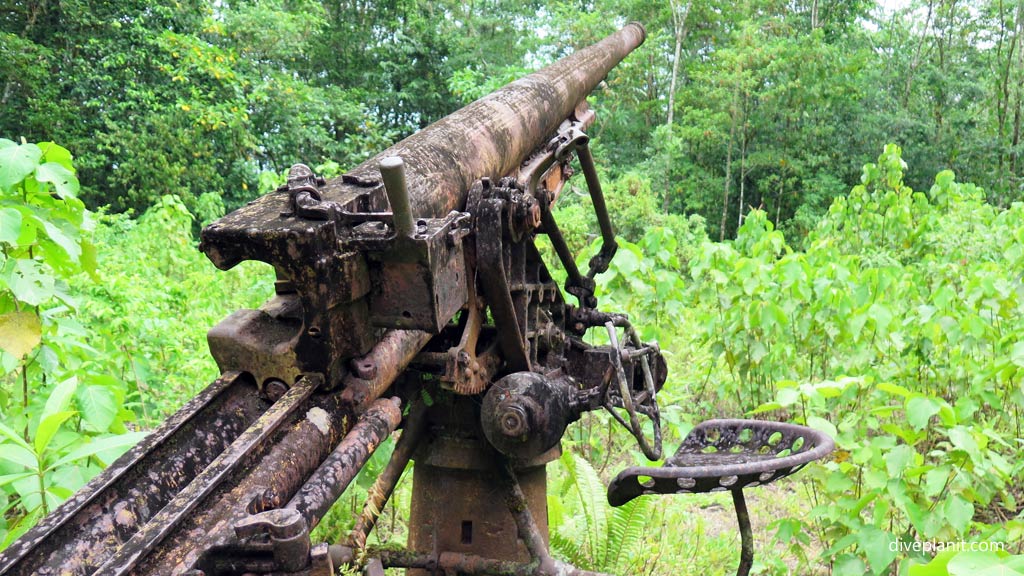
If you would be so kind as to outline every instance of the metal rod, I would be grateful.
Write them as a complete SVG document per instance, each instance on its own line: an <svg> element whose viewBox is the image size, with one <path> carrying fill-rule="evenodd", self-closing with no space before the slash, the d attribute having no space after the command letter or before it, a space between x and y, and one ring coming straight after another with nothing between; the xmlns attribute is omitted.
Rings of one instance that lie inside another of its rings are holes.
<svg viewBox="0 0 1024 576"><path fill-rule="evenodd" d="M593 298L593 281L588 282L578 269L574 257L565 240L549 208L542 211L542 212L542 224L543 230L547 235L561 263L567 274L566 290L578 298L581 306L590 308L592 303L583 301L588 297Z"/></svg>
<svg viewBox="0 0 1024 576"><path fill-rule="evenodd" d="M752 530L748 512L742 490L737 489L732 491L732 494L741 536L741 555L740 562L737 572L737 576L748 576L752 567L754 551Z"/></svg>
<svg viewBox="0 0 1024 576"><path fill-rule="evenodd" d="M414 225L405 173L404 163L401 157L391 156L382 159L379 163L379 167L387 196L391 206L396 234L397 236L408 237L414 233Z"/></svg>
<svg viewBox="0 0 1024 576"><path fill-rule="evenodd" d="M592 278L606 270L618 247L605 200L591 152L588 143L584 142L577 149L577 153L595 210L602 236L602 246L598 255L591 259L588 277Z"/></svg>
<svg viewBox="0 0 1024 576"><path fill-rule="evenodd" d="M506 504L516 524L519 538L523 541L532 559L539 562L538 573L555 573L555 562L548 552L547 545L533 517L512 465L507 459L500 458L500 463L503 473L502 477L505 483L506 492Z"/></svg>
<svg viewBox="0 0 1024 576"><path fill-rule="evenodd" d="M382 395L428 342L431 338L430 334L422 331L394 329L387 332L367 355L355 361L360 370L345 377L342 395L343 401L353 406L365 406Z"/></svg>
<svg viewBox="0 0 1024 576"><path fill-rule="evenodd" d="M351 430L291 500L286 507L295 509L307 520L310 529L314 528L337 499L345 490L380 444L397 426L401 419L400 399L394 398L376 400L365 413L360 416Z"/></svg>
<svg viewBox="0 0 1024 576"><path fill-rule="evenodd" d="M379 516L394 490L414 452L419 445L426 422L425 414L426 407L424 402L418 401L410 411L400 437L384 470L376 479L368 494L362 513L348 537L348 543L357 548L365 547L366 539L375 526Z"/></svg>

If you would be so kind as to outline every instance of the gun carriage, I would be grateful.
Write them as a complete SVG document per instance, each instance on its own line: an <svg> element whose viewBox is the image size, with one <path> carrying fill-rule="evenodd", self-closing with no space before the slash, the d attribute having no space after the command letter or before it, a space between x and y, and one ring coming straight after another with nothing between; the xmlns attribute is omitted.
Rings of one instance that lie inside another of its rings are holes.
<svg viewBox="0 0 1024 576"><path fill-rule="evenodd" d="M276 270L275 295L259 309L236 311L209 332L210 350L223 374L171 418L0 555L0 573L7 575L329 575L344 564L378 576L387 567L407 568L410 574L590 575L556 560L547 551L546 464L558 456L563 431L585 411L605 409L634 436L649 460L663 457L657 395L668 373L657 343L643 343L625 315L598 310L594 277L607 269L617 247L585 132L595 119L584 98L646 37L640 24L631 24L605 39L469 105L328 182L303 165L294 165L283 188L256 200L203 229L200 247L218 268L228 269L247 259L267 262ZM664 468L628 469L613 482L608 498L617 505L641 494L729 489L741 499L741 488L787 475L830 449L830 440L800 427L785 428L786 443L802 437L802 445L783 459L769 448L770 424L722 421L692 436ZM571 172L577 158L595 208L604 244L585 272L579 270L551 212ZM309 535L381 443L399 427L402 433L349 536L341 543L313 543ZM365 541L410 460L414 462L409 543L406 550L367 550ZM568 303L533 240L546 234L566 275L565 290L577 303ZM714 444L733 460L693 462ZM609 345L593 346L582 338L590 329L606 332ZM747 523L743 556L749 566Z"/></svg>

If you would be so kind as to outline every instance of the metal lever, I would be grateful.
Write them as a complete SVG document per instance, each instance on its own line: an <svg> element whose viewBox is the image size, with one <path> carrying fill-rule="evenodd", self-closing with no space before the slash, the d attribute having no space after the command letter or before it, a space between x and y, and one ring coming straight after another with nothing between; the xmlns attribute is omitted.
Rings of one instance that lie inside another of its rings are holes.
<svg viewBox="0 0 1024 576"><path fill-rule="evenodd" d="M379 163L379 167L387 196L392 209L395 231L397 236L408 237L412 235L415 230L408 190L406 181L404 163L401 157L394 156L385 158Z"/></svg>
<svg viewBox="0 0 1024 576"><path fill-rule="evenodd" d="M618 340L615 325L610 321L604 324L608 332L612 349L611 354L622 405L628 415L628 422L614 411L611 399L606 395L605 408L614 418L634 436L645 456L652 461L661 459L663 453L662 444L662 433L660 425L660 414L657 403L655 385L647 354L640 355L641 367L644 379L644 392L646 396L641 399L640 406L647 405L649 409L645 413L653 422L654 439L653 446L647 441L637 415L638 406L634 406L634 398L622 364L622 357L625 352ZM640 345L639 341L635 344Z"/></svg>

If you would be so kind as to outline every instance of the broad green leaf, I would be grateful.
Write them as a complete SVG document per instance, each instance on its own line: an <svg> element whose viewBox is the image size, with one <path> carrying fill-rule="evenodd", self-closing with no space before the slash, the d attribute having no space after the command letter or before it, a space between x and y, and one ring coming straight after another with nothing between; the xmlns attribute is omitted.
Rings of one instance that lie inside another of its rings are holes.
<svg viewBox="0 0 1024 576"><path fill-rule="evenodd" d="M936 555L932 561L925 565L911 566L908 571L908 576L950 576L947 568L949 561L958 553L955 549L944 550Z"/></svg>
<svg viewBox="0 0 1024 576"><path fill-rule="evenodd" d="M820 431L824 432L834 439L839 435L836 427L832 423L825 419L817 416L809 416L806 421L807 426Z"/></svg>
<svg viewBox="0 0 1024 576"><path fill-rule="evenodd" d="M2 487L13 482L15 482L31 476L35 476L36 474L32 472L25 472L21 473L9 474L4 475L0 475L0 487ZM1 447L0 451L2 451Z"/></svg>
<svg viewBox="0 0 1024 576"><path fill-rule="evenodd" d="M1024 367L1024 341L1021 341L1014 344L1011 349L1010 358L1012 362L1016 365L1020 367Z"/></svg>
<svg viewBox="0 0 1024 576"><path fill-rule="evenodd" d="M5 144L0 147L0 192L10 192L14 186L23 180L35 170L42 156L42 150L35 144L14 145L10 140L4 140Z"/></svg>
<svg viewBox="0 0 1024 576"><path fill-rule="evenodd" d="M35 434L34 444L37 455L42 455L48 447L50 442L59 429L62 424L77 412L72 411L65 411L48 415L41 420Z"/></svg>
<svg viewBox="0 0 1024 576"><path fill-rule="evenodd" d="M888 451L884 458L886 465L886 470L890 477L897 478L901 476L907 467L913 463L914 456L916 452L913 448L905 444L901 444Z"/></svg>
<svg viewBox="0 0 1024 576"><path fill-rule="evenodd" d="M45 271L42 264L36 260L24 259L7 260L7 262L0 274L0 288L6 280L7 286L18 300L32 306L39 305L53 296L55 280L53 276Z"/></svg>
<svg viewBox="0 0 1024 576"><path fill-rule="evenodd" d="M877 328L880 332L885 332L893 319L893 315L890 309L886 306L879 303L875 303L868 309L868 316L874 321Z"/></svg>
<svg viewBox="0 0 1024 576"><path fill-rule="evenodd" d="M927 427L931 417L938 413L941 407L940 403L934 399L922 396L917 396L908 399L906 403L906 410L907 420L915 430L920 431Z"/></svg>
<svg viewBox="0 0 1024 576"><path fill-rule="evenodd" d="M0 435L4 436L11 442L28 450L32 449L30 445L17 433L6 425L0 422Z"/></svg>
<svg viewBox="0 0 1024 576"><path fill-rule="evenodd" d="M39 142L37 144L43 153L42 160L47 163L55 163L69 170L73 170L72 161L72 156L69 150L53 142Z"/></svg>
<svg viewBox="0 0 1024 576"><path fill-rule="evenodd" d="M980 454L978 444L970 430L962 426L958 426L948 431L949 439L956 448L963 450L974 460L980 459Z"/></svg>
<svg viewBox="0 0 1024 576"><path fill-rule="evenodd" d="M748 413L750 415L754 415L777 410L783 408L783 405L777 402L769 402L760 405L756 408Z"/></svg>
<svg viewBox="0 0 1024 576"><path fill-rule="evenodd" d="M784 388L777 391L777 402L784 407L792 405L798 402L800 398L800 390L793 388Z"/></svg>
<svg viewBox="0 0 1024 576"><path fill-rule="evenodd" d="M947 464L936 468L926 473L925 478L924 494L931 499L939 495L945 488L950 479L950 475L951 469Z"/></svg>
<svg viewBox="0 0 1024 576"><path fill-rule="evenodd" d="M47 237L54 243L58 245L66 254L71 263L78 263L82 250L78 240L68 235L61 227L54 223L43 219L38 219L46 233ZM55 262L50 262L52 266Z"/></svg>
<svg viewBox="0 0 1024 576"><path fill-rule="evenodd" d="M20 359L33 350L41 341L41 325L38 317L32 312L23 311L21 312L11 312L0 315L0 348L16 358Z"/></svg>
<svg viewBox="0 0 1024 576"><path fill-rule="evenodd" d="M85 473L86 467L82 466L71 465L62 467L54 472L52 476L52 487L66 491L70 494L72 494L86 484L88 480Z"/></svg>
<svg viewBox="0 0 1024 576"><path fill-rule="evenodd" d="M105 386L99 385L91 385L80 388L76 393L76 397L82 416L95 431L104 432L110 427L118 413L119 405L113 392Z"/></svg>
<svg viewBox="0 0 1024 576"><path fill-rule="evenodd" d="M104 452L121 449L127 449L133 446L146 437L148 433L142 432L134 432L115 436L109 436L93 440L87 444L83 445L69 453L52 464L49 468L56 469L66 464Z"/></svg>
<svg viewBox="0 0 1024 576"><path fill-rule="evenodd" d="M39 465L35 453L30 449L20 445L9 443L2 443L0 446L0 460L4 460L24 467L30 470L36 470Z"/></svg>
<svg viewBox="0 0 1024 576"><path fill-rule="evenodd" d="M37 167L35 171L36 175L36 179L40 182L52 183L58 195L62 198L76 197L80 188L79 181L69 169L56 162L48 162Z"/></svg>
<svg viewBox="0 0 1024 576"><path fill-rule="evenodd" d="M882 382L877 385L877 389L890 394L905 397L911 396L913 392L902 386L887 382Z"/></svg>
<svg viewBox="0 0 1024 576"><path fill-rule="evenodd" d="M889 544L896 541L894 536L873 526L864 526L857 535L857 541L860 548L864 553L873 572L877 574L888 568L896 557L897 553Z"/></svg>
<svg viewBox="0 0 1024 576"><path fill-rule="evenodd" d="M1024 566L1020 561L1008 556L1003 556L995 552L962 551L948 562L948 571L950 576L1024 576Z"/></svg>
<svg viewBox="0 0 1024 576"><path fill-rule="evenodd" d="M56 385L48 397L41 416L43 418L53 414L66 411L70 405L71 400L77 388L78 384L77 377L72 376Z"/></svg>
<svg viewBox="0 0 1024 576"><path fill-rule="evenodd" d="M863 576L869 572L862 559L851 554L844 554L837 557L832 572L833 576Z"/></svg>
<svg viewBox="0 0 1024 576"><path fill-rule="evenodd" d="M640 259L632 250L626 249L622 249L618 250L614 259L616 266L624 275L629 276L636 273L640 267Z"/></svg>
<svg viewBox="0 0 1024 576"><path fill-rule="evenodd" d="M20 211L14 208L6 207L0 209L0 242L4 242L13 245L18 243L18 239L21 233L22 221L22 216Z"/></svg>
<svg viewBox="0 0 1024 576"><path fill-rule="evenodd" d="M954 529L959 534L964 534L969 526L974 514L974 505L959 496L954 494L947 498L943 506L944 515Z"/></svg>

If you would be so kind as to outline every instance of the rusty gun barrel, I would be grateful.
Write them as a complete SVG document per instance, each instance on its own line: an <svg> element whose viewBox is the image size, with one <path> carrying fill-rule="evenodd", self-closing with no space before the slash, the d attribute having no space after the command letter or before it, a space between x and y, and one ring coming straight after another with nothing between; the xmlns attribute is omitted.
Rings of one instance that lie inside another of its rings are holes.
<svg viewBox="0 0 1024 576"><path fill-rule="evenodd" d="M646 33L642 25L634 21L596 44L583 49L539 71L513 82L457 111L402 141L352 170L348 177L369 182L379 178L378 166L384 158L400 156L405 163L409 193L414 217L442 217L451 210L460 210L465 206L467 192L474 181L484 177L496 179L514 170L527 155L542 144L621 60L645 41ZM331 186L339 184L341 179L328 183L325 196L330 196Z"/></svg>

